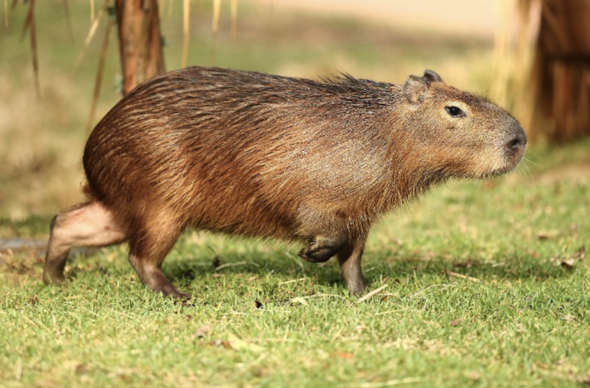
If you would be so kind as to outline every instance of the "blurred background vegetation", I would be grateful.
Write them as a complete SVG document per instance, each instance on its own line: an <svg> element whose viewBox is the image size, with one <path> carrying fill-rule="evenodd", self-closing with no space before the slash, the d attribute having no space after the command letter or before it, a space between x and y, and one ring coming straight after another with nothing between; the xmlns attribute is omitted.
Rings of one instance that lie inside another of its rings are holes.
<svg viewBox="0 0 590 388"><path fill-rule="evenodd" d="M528 133L540 143L577 139L589 132L587 119L573 119L576 114L587 118L589 82L587 48L569 45L569 54L552 49L540 60L537 53L551 34L571 42L571 36L583 35L585 30L570 31L568 21L575 12L559 10L559 4L577 4L578 10L590 3L585 0L563 2L523 0L474 1L452 0L443 4L434 1L396 2L377 0L359 5L356 1L232 0L149 0L127 2L141 4L145 15L150 4L158 4L158 28L163 38L163 56L155 71L172 70L188 65L212 65L303 77L316 78L341 71L360 77L402 84L409 74L421 74L427 68L437 71L448 83L492 97L513 112L524 123ZM15 0L11 5L5 2L0 41L0 217L13 221L54 213L83 199L79 187L83 179L81 156L88 130L118 101L129 77L121 65L125 52L120 50L116 19L118 2L45 0L40 2ZM550 84L549 93L565 83L559 94L566 119L561 121L556 110L541 109L552 101L534 99L548 86L543 83L552 73L559 73ZM97 81L102 90L96 102L96 112L91 114ZM146 56L156 40L134 38L144 43ZM146 22L137 31L149 35L154 26ZM553 33L540 34L549 19ZM561 127L567 127L567 137L556 136ZM542 60L553 60L557 65L539 66ZM36 60L38 71L38 89L33 65ZM532 68L537 69L537 80L530 78ZM564 30L557 29L555 19L561 20ZM575 109L566 109L572 100L576 102ZM149 66L135 66L138 73Z"/></svg>

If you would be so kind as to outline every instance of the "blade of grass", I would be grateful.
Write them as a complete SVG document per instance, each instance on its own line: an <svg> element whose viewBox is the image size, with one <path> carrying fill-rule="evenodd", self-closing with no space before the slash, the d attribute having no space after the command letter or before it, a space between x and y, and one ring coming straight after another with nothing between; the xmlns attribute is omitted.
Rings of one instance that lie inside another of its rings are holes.
<svg viewBox="0 0 590 388"><path fill-rule="evenodd" d="M387 287L389 286L386 284L370 292L358 300L357 303L361 303L369 299Z"/></svg>
<svg viewBox="0 0 590 388"><path fill-rule="evenodd" d="M362 388L372 388L389 387L393 386L409 384L418 383L424 379L418 378L408 377L410 378L405 378L385 381L383 382L369 383L365 383L357 385L357 387Z"/></svg>
<svg viewBox="0 0 590 388"><path fill-rule="evenodd" d="M234 263L229 263L221 265L215 268L215 271L218 271L224 268L239 266L246 265L252 265L258 267L260 267L261 266L256 263L248 261L244 261L240 262Z"/></svg>
<svg viewBox="0 0 590 388"><path fill-rule="evenodd" d="M445 271L446 274L452 277L457 277L463 279L469 280L471 281L478 282L480 281L476 278L460 274L453 272L446 270L448 271Z"/></svg>

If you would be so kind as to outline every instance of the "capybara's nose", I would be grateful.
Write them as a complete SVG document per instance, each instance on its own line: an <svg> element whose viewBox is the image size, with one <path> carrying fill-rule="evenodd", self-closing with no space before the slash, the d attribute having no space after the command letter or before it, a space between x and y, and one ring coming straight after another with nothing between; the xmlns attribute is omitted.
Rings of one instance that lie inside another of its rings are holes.
<svg viewBox="0 0 590 388"><path fill-rule="evenodd" d="M507 136L509 140L505 143L505 147L507 151L511 153L515 153L522 152L526 148L527 142L527 138L525 133L522 127L516 121L512 126L510 136Z"/></svg>
<svg viewBox="0 0 590 388"><path fill-rule="evenodd" d="M526 146L527 142L527 138L524 134L522 135L518 135L511 140L507 142L506 146L510 149L515 151Z"/></svg>

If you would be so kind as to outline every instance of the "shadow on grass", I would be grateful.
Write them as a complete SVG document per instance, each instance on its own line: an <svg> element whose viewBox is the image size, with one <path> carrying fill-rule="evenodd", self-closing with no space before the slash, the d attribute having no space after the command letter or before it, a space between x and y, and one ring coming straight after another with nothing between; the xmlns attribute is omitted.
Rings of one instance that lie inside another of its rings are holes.
<svg viewBox="0 0 590 388"><path fill-rule="evenodd" d="M442 277L449 280L459 280L468 279L482 281L511 281L526 279L541 282L548 280L569 277L576 269L562 267L546 259L538 259L530 256L522 258L507 258L497 262L487 262L476 260L461 261L435 257L426 261L424 259L411 257L389 258L383 260L369 259L363 264L363 271L368 285L378 282L412 282L414 278L429 277ZM212 258L210 266L202 262L196 263L192 260L177 259L164 265L165 272L172 282L194 282L217 273L226 276L233 274L262 275L274 274L286 278L308 277L313 278L315 283L326 286L344 285L340 275L337 261L334 257L324 265L307 263L297 257L290 260L273 258L271 253L252 260L236 255L215 264ZM294 260L299 260L301 265L297 264Z"/></svg>
<svg viewBox="0 0 590 388"><path fill-rule="evenodd" d="M541 282L553 279L568 278L575 272L576 268L563 268L550 260L531 256L500 258L493 262L472 259L468 260L449 259L433 254L428 258L407 255L374 252L364 257L363 270L368 285L384 283L388 284L401 283L406 284L420 281L443 283L454 281L475 280L483 282L515 281L520 279ZM345 289L335 257L325 264L313 264L305 262L296 255L297 247L284 247L280 249L267 250L264 246L261 251L255 249L246 253L241 253L230 250L206 253L202 250L195 250L195 253L181 254L177 251L170 255L164 263L164 272L171 281L183 288L192 283L196 285L211 282L211 278L223 277L227 279L255 277L259 279L275 276L285 281L307 278L314 284L326 287ZM95 273L102 277L135 276L127 260L126 249L116 248L99 249L96 254L79 251L71 255L66 266L66 277L71 281L84 274ZM9 256L3 256L0 272L14 276L39 276L43 263L43 259L33 254L16 252Z"/></svg>

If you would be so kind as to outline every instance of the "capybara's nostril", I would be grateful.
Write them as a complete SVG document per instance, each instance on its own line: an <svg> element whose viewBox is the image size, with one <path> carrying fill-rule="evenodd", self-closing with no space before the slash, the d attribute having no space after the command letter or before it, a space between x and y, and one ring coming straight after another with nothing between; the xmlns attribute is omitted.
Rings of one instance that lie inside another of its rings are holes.
<svg viewBox="0 0 590 388"><path fill-rule="evenodd" d="M508 143L508 147L512 149L515 149L519 147L521 143L521 140L519 138L515 138Z"/></svg>
<svg viewBox="0 0 590 388"><path fill-rule="evenodd" d="M526 135L517 134L516 136L506 143L506 147L510 150L515 151L526 146L527 142Z"/></svg>

